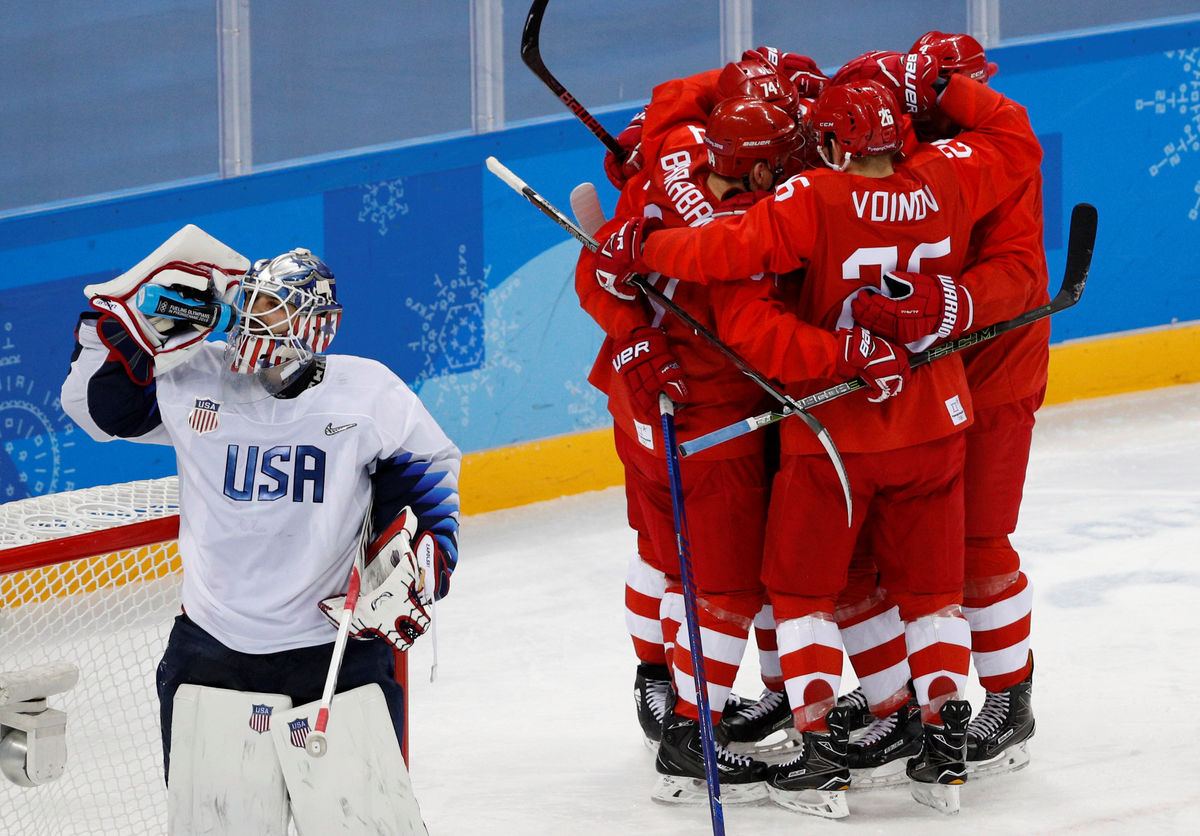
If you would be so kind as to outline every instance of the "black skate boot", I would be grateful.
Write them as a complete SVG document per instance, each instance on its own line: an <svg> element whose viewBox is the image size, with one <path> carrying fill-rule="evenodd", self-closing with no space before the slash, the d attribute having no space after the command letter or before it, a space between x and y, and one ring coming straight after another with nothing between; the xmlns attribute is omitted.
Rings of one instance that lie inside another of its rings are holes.
<svg viewBox="0 0 1200 836"><path fill-rule="evenodd" d="M793 720L789 703L785 691L773 691L765 689L759 699L731 712L726 710L720 724L722 737L730 742L755 743L778 731L793 728Z"/></svg>
<svg viewBox="0 0 1200 836"><path fill-rule="evenodd" d="M848 748L848 764L852 771L854 789L865 789L897 784L906 781L906 759L921 754L923 733L919 705L911 698L899 709L884 719L876 719L857 740L851 741Z"/></svg>
<svg viewBox="0 0 1200 836"><path fill-rule="evenodd" d="M850 787L850 773L847 763L848 730L846 709L834 707L826 715L827 733L805 731L801 736L799 754L786 762L766 768L767 790L772 801L790 810L828 818L843 818L849 814L844 791Z"/></svg>
<svg viewBox="0 0 1200 836"><path fill-rule="evenodd" d="M979 714L971 723L967 735L967 754L968 768L972 774L985 775L1016 771L1029 764L1026 741L1034 735L1035 725L1031 704L1032 668L1029 676L1021 682L997 693L987 692Z"/></svg>
<svg viewBox="0 0 1200 836"><path fill-rule="evenodd" d="M968 780L965 759L967 730L970 718L970 704L964 700L949 700L941 708L942 725L927 724L923 725L923 747L921 753L908 761L906 770L911 782L912 797L917 801L943 813L956 813L959 809L959 786Z"/></svg>
<svg viewBox="0 0 1200 836"><path fill-rule="evenodd" d="M876 719L872 714L869 708L867 699L861 687L857 687L841 697L836 702L836 707L847 711L847 723L849 731L853 732L866 727L873 723Z"/></svg>
<svg viewBox="0 0 1200 836"><path fill-rule="evenodd" d="M661 739L663 721L673 707L675 696L667 666L647 663L640 663L637 667L634 688L635 705L639 723L643 731L647 747L654 751Z"/></svg>
<svg viewBox="0 0 1200 836"><path fill-rule="evenodd" d="M655 800L671 803L703 803L708 801L708 790L705 769L700 726L697 721L671 712L665 720L655 766L660 777L652 796ZM722 800L729 804L749 803L766 797L762 762L732 753L719 742L714 741Z"/></svg>

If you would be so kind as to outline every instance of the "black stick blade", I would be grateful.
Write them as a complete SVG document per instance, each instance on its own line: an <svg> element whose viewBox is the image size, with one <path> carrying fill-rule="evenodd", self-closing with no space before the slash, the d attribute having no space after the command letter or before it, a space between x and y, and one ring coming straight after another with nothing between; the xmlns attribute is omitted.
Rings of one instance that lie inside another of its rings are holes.
<svg viewBox="0 0 1200 836"><path fill-rule="evenodd" d="M1096 208L1089 203L1078 203L1073 207L1070 224L1066 261L1062 286L1057 297L1067 297L1072 305L1080 300L1089 273L1097 229L1098 215Z"/></svg>

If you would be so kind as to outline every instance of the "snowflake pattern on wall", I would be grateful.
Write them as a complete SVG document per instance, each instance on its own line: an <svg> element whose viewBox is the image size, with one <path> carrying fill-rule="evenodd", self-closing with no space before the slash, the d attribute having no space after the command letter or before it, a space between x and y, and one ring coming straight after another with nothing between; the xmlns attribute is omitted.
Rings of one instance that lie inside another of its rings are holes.
<svg viewBox="0 0 1200 836"><path fill-rule="evenodd" d="M407 297L404 305L421 318L420 336L407 344L423 358L423 366L414 378L414 383L442 374L463 372L479 366L484 357L484 331L491 325L483 319L484 299L490 266L484 266L482 279L475 279L470 274L466 244L459 244L457 256L458 266L456 275L448 280L435 272L432 282L436 298L430 303Z"/></svg>
<svg viewBox="0 0 1200 836"><path fill-rule="evenodd" d="M391 221L398 216L406 216L411 209L405 200L404 183L402 177L397 179L372 183L363 188L363 207L358 216L358 221L377 225L380 236L386 235Z"/></svg>
<svg viewBox="0 0 1200 836"><path fill-rule="evenodd" d="M483 359L482 364L465 372L452 372L439 379L444 385L430 406L441 414L453 414L460 425L465 428L471 425L473 398L479 393L490 399L494 394L500 377L507 374L520 375L524 368L507 349L509 340L516 334L521 325L514 319L505 317L505 304L519 285L519 280L512 280L487 294L487 318L475 317L483 322L482 333L477 333L475 328L470 328L470 344L458 339L459 333L465 329L451 325L452 336L449 343L462 347L471 346L476 363ZM433 358L429 357L420 379L432 377ZM422 334L421 347L429 345L436 329L431 328L428 336ZM429 312L413 308L425 318L426 325L430 323ZM484 360L484 337L486 333L490 345ZM474 305L483 306L482 292L480 293ZM453 288L447 288L446 298L453 298ZM447 300L446 311L456 307ZM440 307L442 293L439 288L439 303L432 308ZM485 278L490 272L490 265L484 268ZM465 368L467 364L460 364L459 368Z"/></svg>
<svg viewBox="0 0 1200 836"><path fill-rule="evenodd" d="M1148 167L1150 177L1156 177L1162 171L1176 168L1184 162L1186 155L1200 153L1200 48L1165 52L1165 56L1170 60L1177 61L1185 78L1178 85L1158 90L1148 99L1138 98L1135 102L1135 109L1166 117L1181 117L1183 121L1174 137L1163 146L1163 157ZM1189 219L1195 221L1200 215L1200 179L1191 187L1198 197L1188 212Z"/></svg>

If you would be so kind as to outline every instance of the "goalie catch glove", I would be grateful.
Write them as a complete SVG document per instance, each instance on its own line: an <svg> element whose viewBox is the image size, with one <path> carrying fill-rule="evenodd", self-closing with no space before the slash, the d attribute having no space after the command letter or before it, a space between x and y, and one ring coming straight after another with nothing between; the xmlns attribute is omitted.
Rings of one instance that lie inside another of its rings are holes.
<svg viewBox="0 0 1200 836"><path fill-rule="evenodd" d="M973 317L973 300L967 289L948 276L908 272L887 272L885 276L885 283L892 295L859 293L850 305L855 322L884 338L905 344L912 350L922 350L934 341L955 339L970 327Z"/></svg>
<svg viewBox="0 0 1200 836"><path fill-rule="evenodd" d="M867 384L874 396L867 399L874 404L899 394L909 375L908 355L903 350L880 338L874 337L868 329L856 326L849 329L840 329L835 333L839 340L839 352L836 364L836 373L843 378L859 377Z"/></svg>

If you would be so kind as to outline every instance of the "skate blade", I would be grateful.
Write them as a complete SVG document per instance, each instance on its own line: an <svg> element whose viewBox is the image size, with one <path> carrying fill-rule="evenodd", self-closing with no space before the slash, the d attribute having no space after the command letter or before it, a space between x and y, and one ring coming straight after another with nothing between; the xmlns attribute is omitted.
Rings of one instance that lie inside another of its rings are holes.
<svg viewBox="0 0 1200 836"><path fill-rule="evenodd" d="M806 790L796 791L787 791L768 786L768 795L775 804L791 811L831 819L847 818L849 811L845 791Z"/></svg>
<svg viewBox="0 0 1200 836"><path fill-rule="evenodd" d="M770 762L769 756L783 754L790 756L799 744L799 734L793 727L785 730L774 732L757 742L731 742L726 745L730 751L760 760L766 759Z"/></svg>
<svg viewBox="0 0 1200 836"><path fill-rule="evenodd" d="M909 781L906 771L906 758L899 758L893 761L876 767L851 770L851 790L868 790L901 785Z"/></svg>
<svg viewBox="0 0 1200 836"><path fill-rule="evenodd" d="M669 804L709 804L707 780L667 775L660 775L657 783L651 793L652 799ZM767 798L767 786L760 781L746 784L720 784L720 798L724 805L750 804Z"/></svg>
<svg viewBox="0 0 1200 836"><path fill-rule="evenodd" d="M1018 771L1029 765L1030 757L1027 747L1027 742L1022 742L1010 747L994 757L984 761L967 762L968 774L976 778L984 778Z"/></svg>
<svg viewBox="0 0 1200 836"><path fill-rule="evenodd" d="M946 815L952 815L958 813L960 808L960 785L934 784L923 783L913 781L911 785L911 794L914 800L939 812Z"/></svg>

